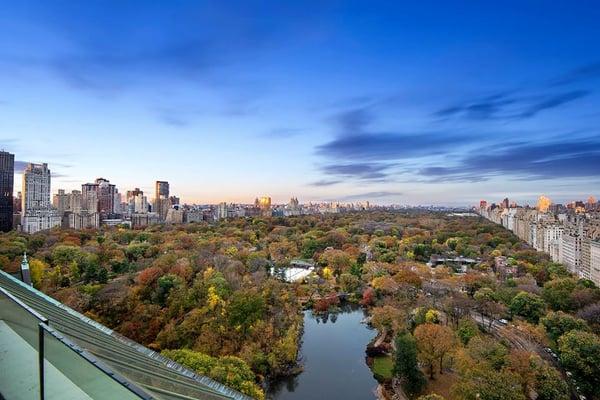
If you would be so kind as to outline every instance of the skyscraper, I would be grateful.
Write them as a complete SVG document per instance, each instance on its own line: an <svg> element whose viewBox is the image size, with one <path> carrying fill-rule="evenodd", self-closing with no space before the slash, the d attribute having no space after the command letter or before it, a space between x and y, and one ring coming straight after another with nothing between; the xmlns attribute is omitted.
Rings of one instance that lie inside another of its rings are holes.
<svg viewBox="0 0 600 400"><path fill-rule="evenodd" d="M145 196L143 191L136 187L133 191L126 191L126 198L128 206L128 214L139 213L148 213L148 206L147 197Z"/></svg>
<svg viewBox="0 0 600 400"><path fill-rule="evenodd" d="M110 184L109 180L102 178L98 178L95 182L98 186L97 190L98 204L98 211L102 214L107 215L115 213L116 210L115 205L115 200L117 191L114 184Z"/></svg>
<svg viewBox="0 0 600 400"><path fill-rule="evenodd" d="M29 233L34 233L39 231L53 228L61 224L61 217L56 210L51 207L51 173L46 163L42 164L32 164L30 163L24 171L22 181L22 215L21 222L23 231Z"/></svg>
<svg viewBox="0 0 600 400"><path fill-rule="evenodd" d="M4 151L0 151L0 231L10 231L13 226L13 195L14 173L14 155Z"/></svg>
<svg viewBox="0 0 600 400"><path fill-rule="evenodd" d="M98 212L98 185L94 183L87 183L82 185L82 187L81 194L82 192L81 208L90 212Z"/></svg>
<svg viewBox="0 0 600 400"><path fill-rule="evenodd" d="M155 186L155 192L154 207L153 211L159 214L161 220L165 220L168 210L170 206L169 197L169 183L166 181L156 181Z"/></svg>
<svg viewBox="0 0 600 400"><path fill-rule="evenodd" d="M162 197L167 198L169 197L169 183L166 181L156 181L155 190L156 198Z"/></svg>
<svg viewBox="0 0 600 400"><path fill-rule="evenodd" d="M54 194L53 199L53 204L54 208L56 208L58 212L61 217L63 216L65 212L70 210L69 205L69 199L68 194L66 194L64 189L60 189L59 188L58 193Z"/></svg>

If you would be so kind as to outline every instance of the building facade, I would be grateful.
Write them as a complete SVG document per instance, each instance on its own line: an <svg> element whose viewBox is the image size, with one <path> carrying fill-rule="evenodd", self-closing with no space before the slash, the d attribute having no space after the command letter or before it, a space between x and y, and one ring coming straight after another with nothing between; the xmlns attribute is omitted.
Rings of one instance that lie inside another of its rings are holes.
<svg viewBox="0 0 600 400"><path fill-rule="evenodd" d="M600 241L592 240L590 243L590 279L597 284L600 282Z"/></svg>
<svg viewBox="0 0 600 400"><path fill-rule="evenodd" d="M169 183L166 181L155 181L155 196L153 206L153 211L157 213L163 222L166 218L167 213L170 207L169 192Z"/></svg>
<svg viewBox="0 0 600 400"><path fill-rule="evenodd" d="M586 212L575 202L570 206L554 205L549 199L543 198L536 209L528 207L519 207L507 209L494 204L489 205L481 201L478 213L493 222L501 224L511 230L514 234L537 250L549 254L553 261L561 263L572 273L580 278L592 280L596 285L600 285L600 214L594 211ZM595 205L595 199L591 202Z"/></svg>
<svg viewBox="0 0 600 400"><path fill-rule="evenodd" d="M50 201L51 197L51 173L46 163L42 164L29 164L23 173L22 184L22 207L21 230L27 233L32 233L57 227L61 225L61 217L56 210L52 208Z"/></svg>
<svg viewBox="0 0 600 400"><path fill-rule="evenodd" d="M14 154L0 150L0 232L6 232L12 230L13 226L13 217L14 209L13 205L14 175Z"/></svg>

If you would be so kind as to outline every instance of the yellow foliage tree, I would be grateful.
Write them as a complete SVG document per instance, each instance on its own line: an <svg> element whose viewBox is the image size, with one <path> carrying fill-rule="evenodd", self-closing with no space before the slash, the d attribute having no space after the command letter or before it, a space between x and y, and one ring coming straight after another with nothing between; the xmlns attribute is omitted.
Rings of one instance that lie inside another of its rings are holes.
<svg viewBox="0 0 600 400"><path fill-rule="evenodd" d="M40 288L41 282L46 270L48 269L48 265L41 260L32 258L29 261L30 272L31 278L33 284L35 288Z"/></svg>
<svg viewBox="0 0 600 400"><path fill-rule="evenodd" d="M213 285L208 288L208 296L207 302L210 309L215 309L216 306L222 302L222 300L218 294L216 289Z"/></svg>

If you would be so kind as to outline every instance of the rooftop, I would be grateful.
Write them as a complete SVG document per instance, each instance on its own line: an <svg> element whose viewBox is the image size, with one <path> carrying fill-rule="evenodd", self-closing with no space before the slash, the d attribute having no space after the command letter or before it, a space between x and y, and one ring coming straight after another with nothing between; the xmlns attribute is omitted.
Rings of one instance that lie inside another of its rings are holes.
<svg viewBox="0 0 600 400"><path fill-rule="evenodd" d="M90 319L4 272L0 270L0 392L6 399L27 399L40 398L39 392L43 391L46 399L157 399L161 400L198 399L225 399L246 400L248 397L207 377L202 376Z"/></svg>

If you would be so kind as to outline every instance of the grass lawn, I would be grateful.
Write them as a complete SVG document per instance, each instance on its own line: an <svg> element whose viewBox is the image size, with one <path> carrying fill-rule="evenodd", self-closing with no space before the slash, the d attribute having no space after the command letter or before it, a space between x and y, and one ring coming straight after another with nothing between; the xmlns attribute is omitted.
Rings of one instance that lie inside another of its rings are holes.
<svg viewBox="0 0 600 400"><path fill-rule="evenodd" d="M373 358L373 363L372 370L375 376L379 376L387 380L392 378L393 360L391 356L381 356Z"/></svg>

